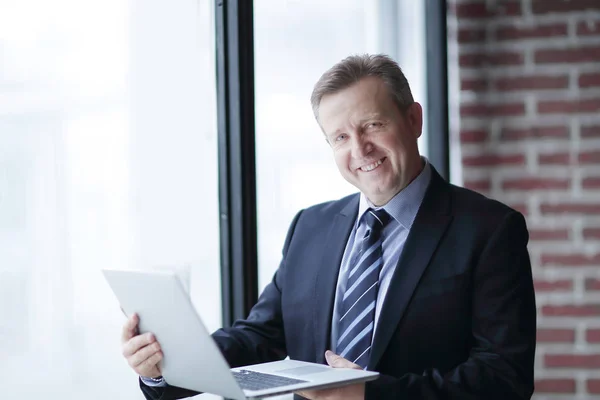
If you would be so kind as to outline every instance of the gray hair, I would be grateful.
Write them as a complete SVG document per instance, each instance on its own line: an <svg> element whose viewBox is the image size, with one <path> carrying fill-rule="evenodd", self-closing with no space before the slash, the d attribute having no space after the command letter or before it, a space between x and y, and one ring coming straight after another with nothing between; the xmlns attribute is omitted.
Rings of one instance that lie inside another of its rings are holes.
<svg viewBox="0 0 600 400"><path fill-rule="evenodd" d="M319 108L322 97L329 94L332 94L349 87L364 78L369 77L376 77L382 80L392 96L392 98L400 110L404 110L414 102L408 81L398 64L387 55L379 54L372 55L366 54L361 55L352 55L340 61L324 73L317 82L314 87L311 97L311 101L313 112L318 122Z"/></svg>

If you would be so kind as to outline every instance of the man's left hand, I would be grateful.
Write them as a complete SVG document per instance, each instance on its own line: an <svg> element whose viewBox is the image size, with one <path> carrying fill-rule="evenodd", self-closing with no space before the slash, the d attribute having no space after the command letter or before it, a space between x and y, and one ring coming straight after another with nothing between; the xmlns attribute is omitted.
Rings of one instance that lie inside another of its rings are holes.
<svg viewBox="0 0 600 400"><path fill-rule="evenodd" d="M331 389L315 390L309 390L297 392L297 394L306 398L313 400L364 400L365 392L365 383L360 383ZM328 350L325 355L327 362L331 367L338 368L345 368L362 369L361 367L342 357Z"/></svg>

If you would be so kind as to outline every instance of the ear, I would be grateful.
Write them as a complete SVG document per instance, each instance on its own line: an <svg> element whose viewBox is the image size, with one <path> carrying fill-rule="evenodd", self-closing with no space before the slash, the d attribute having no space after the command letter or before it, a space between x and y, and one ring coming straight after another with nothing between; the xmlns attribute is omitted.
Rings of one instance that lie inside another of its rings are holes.
<svg viewBox="0 0 600 400"><path fill-rule="evenodd" d="M410 130L414 135L416 139L420 137L422 133L423 121L423 114L422 107L419 102L415 102L409 106L406 112L407 123L409 124Z"/></svg>

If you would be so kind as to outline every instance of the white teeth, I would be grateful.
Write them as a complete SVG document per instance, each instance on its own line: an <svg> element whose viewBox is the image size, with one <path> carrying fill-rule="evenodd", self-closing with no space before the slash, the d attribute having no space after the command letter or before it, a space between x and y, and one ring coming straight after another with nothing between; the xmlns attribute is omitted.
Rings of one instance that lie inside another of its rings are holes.
<svg viewBox="0 0 600 400"><path fill-rule="evenodd" d="M380 160L372 164L366 166L360 167L361 170L367 172L372 170L382 164L383 160L383 159Z"/></svg>

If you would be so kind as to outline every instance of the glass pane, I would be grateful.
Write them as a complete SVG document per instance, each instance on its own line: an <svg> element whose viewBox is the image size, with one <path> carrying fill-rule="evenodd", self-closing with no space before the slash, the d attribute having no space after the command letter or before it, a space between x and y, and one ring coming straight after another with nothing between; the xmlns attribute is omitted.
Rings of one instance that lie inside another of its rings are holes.
<svg viewBox="0 0 600 400"><path fill-rule="evenodd" d="M124 319L114 295L101 275L100 268L176 268L189 278L192 300L211 331L221 325L217 177L217 154L213 3L191 0L168 3L156 0L106 0L97 2L24 0L0 3L0 259L0 375L4 383L1 397L22 399L115 398L143 399L136 377L121 355L120 334Z"/></svg>
<svg viewBox="0 0 600 400"><path fill-rule="evenodd" d="M281 258L281 250L288 227L294 215L302 208L325 201L338 199L357 190L343 179L336 168L330 149L312 114L310 96L314 85L323 72L350 54L384 52L399 62L409 80L415 99L425 107L424 72L425 53L423 25L423 3L410 0L303 0L255 0L256 123L259 271L260 289L269 282ZM426 154L425 131L420 144L422 154ZM402 36L402 32L412 33Z"/></svg>

